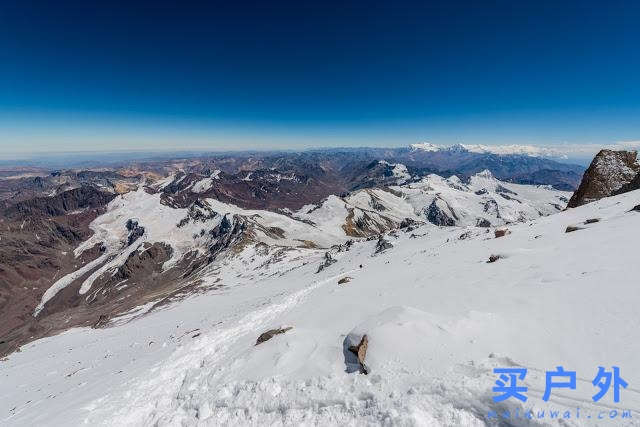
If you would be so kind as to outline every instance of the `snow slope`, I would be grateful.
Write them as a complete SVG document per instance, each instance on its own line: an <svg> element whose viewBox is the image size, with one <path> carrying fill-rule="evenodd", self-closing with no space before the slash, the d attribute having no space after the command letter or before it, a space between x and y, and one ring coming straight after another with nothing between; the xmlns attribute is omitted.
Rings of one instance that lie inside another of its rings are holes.
<svg viewBox="0 0 640 427"><path fill-rule="evenodd" d="M180 303L139 317L134 314L106 329L76 329L29 344L0 364L0 425L420 425L485 425L488 410L581 409L582 418L563 420L564 425L640 425L640 371L636 367L640 345L637 243L640 237L640 213L628 211L640 202L639 190L510 227L512 233L500 239L482 228L424 226L412 232L387 237L395 246L373 257L375 241L356 241L349 250L333 253L338 262L315 274L323 252L298 248L267 264L251 248L222 265L218 273L222 281L234 286L192 297ZM494 367L526 366L527 404L514 401L493 403ZM610 394L594 404L592 380L599 366L618 366L629 387L621 391L621 403L613 404ZM554 390L550 402L543 402L544 372L561 365L578 373L578 390ZM354 363L345 347L365 333L369 336L368 375L351 372ZM292 330L255 347L256 338L264 331L282 326L293 326ZM633 419L594 419L614 408L632 410ZM549 419L505 421L506 425L541 425L558 423ZM585 229L565 234L568 225L579 225ZM502 256L496 263L486 263L491 254ZM337 281L348 275L352 281L338 286ZM583 225L588 218L601 218L597 223Z"/></svg>
<svg viewBox="0 0 640 427"><path fill-rule="evenodd" d="M429 206L434 203L449 216L453 225L475 225L482 221L494 225L528 220L553 213L564 207L569 194L544 186L530 186L505 183L494 178L488 170L471 177L467 185L454 176L445 179L437 175L430 175L415 183L393 186L390 191L375 188L356 191L345 198L330 196L317 206L306 206L291 216L264 210L248 210L212 199L203 199L203 205L217 215L212 218L202 217L197 220L182 222L189 214L189 210L176 208L162 204L160 194L149 194L141 184L137 190L119 196L109 203L107 211L90 224L94 234L74 251L76 256L99 244L106 250L100 257L75 271L60 278L45 292L34 312L35 317L56 294L85 274L91 272L81 285L79 292L82 296L91 291L93 284L103 275L115 273L131 254L140 250L144 243L162 242L172 247L172 257L163 266L165 270L177 264L184 255L194 250L203 256L212 242L206 231L218 225L225 215L240 216L255 225L253 232L255 241L271 245L291 247L311 245L325 248L342 243L353 236L364 237L397 228L406 217L419 222L432 220L428 214ZM144 233L132 244L127 244L128 231L125 225L129 219L135 219L144 229ZM211 176L195 183L190 191L201 192L221 172L216 170ZM399 183L410 177L404 165L393 165ZM195 206L196 210L203 214L202 208Z"/></svg>

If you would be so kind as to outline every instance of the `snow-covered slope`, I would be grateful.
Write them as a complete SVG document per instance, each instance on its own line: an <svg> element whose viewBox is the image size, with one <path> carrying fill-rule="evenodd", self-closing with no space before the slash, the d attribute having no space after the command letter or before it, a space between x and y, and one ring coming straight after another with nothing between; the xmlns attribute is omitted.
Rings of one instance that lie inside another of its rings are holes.
<svg viewBox="0 0 640 427"><path fill-rule="evenodd" d="M244 209L209 198L199 200L185 209L164 204L160 193L149 192L142 184L137 190L117 197L108 204L107 212L90 223L94 234L74 251L76 257L97 246L101 247L101 254L95 259L58 279L43 295L33 314L37 317L48 303L64 289L79 281L78 293L90 302L101 293L121 294L122 286L136 282L130 274L118 280L116 274L131 258L145 252L151 244L161 244L167 247L168 259L162 262L161 273L187 265L193 277L181 276L188 282L192 283L208 275L211 269L207 265L224 250L239 250L246 245L264 244L270 247L305 247L326 248L343 243L353 237L368 237L395 229L408 220L414 223L429 222L440 226L463 225L493 226L528 220L556 212L565 206L569 194L543 186L518 185L497 181L488 170L471 177L468 183L463 183L455 176L445 179L436 175L430 175L415 183L394 186L389 189L366 189L357 191L343 198L330 196L317 206L307 206L290 215L263 210ZM394 165L394 169L402 172L397 178L407 179L402 165ZM135 221L137 234L132 231L130 221ZM202 184L200 180L193 186L194 190ZM158 282L176 279L169 279L157 278ZM219 176L216 170L211 179ZM190 268L195 264L201 267Z"/></svg>
<svg viewBox="0 0 640 427"><path fill-rule="evenodd" d="M437 175L428 175L419 182L392 189L403 193L408 203L412 205L417 216L439 225L478 225L482 224L501 225L519 221L525 221L556 213L565 207L570 193L555 190L547 186L529 186L502 182L494 178L490 172L485 170L471 177L468 183L464 183L455 176L445 179Z"/></svg>
<svg viewBox="0 0 640 427"><path fill-rule="evenodd" d="M394 246L372 257L376 241L361 240L332 253L337 262L316 273L324 252L300 248L287 251L279 257L265 257L252 246L219 264L219 279L230 287L198 295L140 317L134 312L105 329L76 329L29 344L0 363L0 424L5 425L379 425L485 425L488 410L573 410L565 425L589 424L587 418L616 409L631 409L634 419L597 420L599 424L638 425L640 371L636 367L640 350L637 245L640 235L640 213L629 210L640 203L639 190L510 227L511 234L498 238L484 228L426 226L387 238ZM491 369L515 366L529 368L523 384L529 387L527 404L514 400L495 404L491 397L496 378ZM629 387L621 391L621 403L613 404L610 394L595 404L591 399L597 366L618 366ZM554 390L550 402L543 402L544 372L559 366L578 372L577 390ZM370 339L366 359L370 375L353 372L353 359L346 347L366 333ZM294 328L256 347L256 339L263 331L280 327ZM554 422L548 418L505 421L510 425L543 425ZM468 185L495 191L479 176ZM410 213L413 208L410 203L395 208ZM575 407L580 407L582 419L575 419ZM496 262L486 263L490 255L500 256ZM566 234L569 225L583 228ZM585 220L595 218L600 221L585 225ZM337 284L344 277L352 278L347 283Z"/></svg>

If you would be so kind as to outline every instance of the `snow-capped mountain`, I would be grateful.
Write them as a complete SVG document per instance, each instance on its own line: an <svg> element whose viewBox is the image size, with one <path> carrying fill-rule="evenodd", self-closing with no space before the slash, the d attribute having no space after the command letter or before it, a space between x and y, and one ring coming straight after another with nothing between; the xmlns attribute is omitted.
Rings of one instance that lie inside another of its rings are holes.
<svg viewBox="0 0 640 427"><path fill-rule="evenodd" d="M21 301L7 306L7 321L2 331L5 351L9 351L29 340L77 325L92 325L148 302L168 303L200 290L218 287L214 274L223 260L248 248L254 248L266 257L277 257L299 248L325 253L329 248L357 238L372 238L395 229L410 229L425 222L438 226L499 226L551 214L563 209L570 194L544 186L528 186L499 181L487 170L463 181L454 175L446 179L436 175L412 175L404 164L377 161L369 166L360 183L370 182L365 188L319 199L326 189L309 175L260 170L231 175L218 169L207 168L196 172L173 171L164 178L147 171L128 177L122 194L103 190L111 187L86 185L57 194L18 202L5 210L7 233L4 237L3 257L17 262L2 266L6 301ZM26 249L40 267L25 271L20 262ZM17 291L31 284L28 299ZM319 200L305 205L304 200Z"/></svg>
<svg viewBox="0 0 640 427"><path fill-rule="evenodd" d="M442 151L459 152L466 152L503 155L521 155L535 157L545 157L566 159L567 155L557 149L539 146L514 144L500 145L466 144L439 145L426 142L411 144L410 146L412 150L420 150L430 152Z"/></svg>
<svg viewBox="0 0 640 427"><path fill-rule="evenodd" d="M525 221L557 212L563 208L570 194L547 188L504 183L496 180L489 171L483 171L464 183L455 176L445 179L436 175L430 175L417 182L380 189L359 190L345 197L331 196L317 205L306 205L296 212L280 213L263 210L244 209L212 198L197 199L186 208L175 207L172 202L182 197L182 192L202 194L213 178L206 178L191 183L179 191L174 190L185 181L186 175L182 174L116 197L107 206L106 213L96 218L90 225L93 235L74 250L76 260L89 250L100 247L100 255L79 268L61 277L46 290L33 314L36 318L52 299L68 286L75 284L80 304L111 303L121 295L131 299L134 294L144 293L148 277L136 275L136 271L153 274L153 281L157 283L180 283L180 287L189 287L193 282L206 283L213 260L224 251L239 251L248 246L279 247L293 248L298 247L326 248L343 243L350 238L374 236L400 227L402 223L429 222L439 226L474 225L486 227ZM401 182L409 178L405 166L384 164L392 168L394 178ZM166 188L174 188L170 196L163 192Z"/></svg>

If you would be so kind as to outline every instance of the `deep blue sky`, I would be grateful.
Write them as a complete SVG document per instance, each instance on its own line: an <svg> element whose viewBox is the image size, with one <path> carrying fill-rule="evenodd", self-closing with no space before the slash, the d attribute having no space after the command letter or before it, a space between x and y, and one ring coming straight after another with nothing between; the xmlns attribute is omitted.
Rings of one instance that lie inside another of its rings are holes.
<svg viewBox="0 0 640 427"><path fill-rule="evenodd" d="M424 140L444 144L455 143L600 144L640 139L640 2L503 1L435 2L308 2L103 2L36 2L5 0L0 3L0 151L87 150L95 149L278 148L342 145L403 145Z"/></svg>

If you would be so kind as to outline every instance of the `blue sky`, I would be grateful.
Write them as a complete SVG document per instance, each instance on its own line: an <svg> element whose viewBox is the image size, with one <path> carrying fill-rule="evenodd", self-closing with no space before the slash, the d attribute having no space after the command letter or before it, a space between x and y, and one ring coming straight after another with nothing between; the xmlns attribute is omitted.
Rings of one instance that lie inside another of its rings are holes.
<svg viewBox="0 0 640 427"><path fill-rule="evenodd" d="M93 2L4 2L0 5L0 152L22 152L141 149L245 149L300 148L324 146L400 146L423 140L445 145L460 142L473 144L600 145L640 139L640 2L506 2L324 2L320 5L305 5L300 2L131 2L121 5Z"/></svg>

